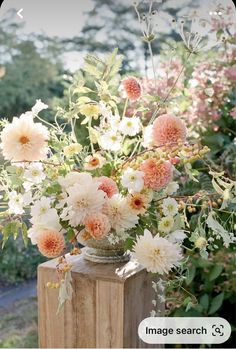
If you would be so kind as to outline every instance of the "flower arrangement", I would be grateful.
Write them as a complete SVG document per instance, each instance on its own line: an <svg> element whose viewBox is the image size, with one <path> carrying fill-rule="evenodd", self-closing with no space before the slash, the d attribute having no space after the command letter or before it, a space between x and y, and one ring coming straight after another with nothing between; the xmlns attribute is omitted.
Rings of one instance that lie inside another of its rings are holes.
<svg viewBox="0 0 236 349"><path fill-rule="evenodd" d="M72 256L81 253L80 244L87 246L85 257L90 260L111 262L126 260L129 255L152 273L171 276L153 285L155 290L174 284L179 286L184 278L186 262L189 254L198 252L202 258L207 258L209 252L217 251L221 246L227 247L235 241L232 225L221 221L221 214L227 212L233 223L236 200L236 182L224 173L211 168L207 158L209 148L201 145L199 140L189 138L188 131L184 119L170 111L161 114L156 105L151 118L141 117L145 108L142 104L143 87L141 79L131 76L121 79L119 75L122 59L115 51L104 59L88 54L83 69L75 77L68 94L69 103L66 108L58 108L54 124L50 124L40 116L42 111L48 107L39 99L31 110L9 122L5 119L1 123L1 146L4 162L1 166L0 182L2 195L1 228L4 245L12 234L15 238L20 231L26 244L29 237L43 255L49 258L59 257L58 267L59 283L48 283L49 287L62 289L59 293L60 306L71 297L71 259L65 254L68 250ZM210 191L201 187L201 175L206 170L212 178ZM85 143L81 144L77 134L78 128L85 134ZM104 255L96 254L96 248L106 250ZM163 104L167 101L173 89L164 97ZM191 186L192 190L186 194L186 186ZM89 78L90 84L86 83L85 75ZM176 87L178 79L172 82ZM129 109L132 105L131 115Z"/></svg>

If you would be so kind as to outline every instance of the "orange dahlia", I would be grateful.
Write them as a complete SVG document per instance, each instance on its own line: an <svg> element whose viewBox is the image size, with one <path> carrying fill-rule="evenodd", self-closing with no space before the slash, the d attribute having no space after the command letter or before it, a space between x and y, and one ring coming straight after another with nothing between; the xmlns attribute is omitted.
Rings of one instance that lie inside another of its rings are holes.
<svg viewBox="0 0 236 349"><path fill-rule="evenodd" d="M158 146L163 145L169 143L173 143L178 141L182 141L184 142L186 140L187 132L184 122L174 115L165 114L160 116L159 116L155 121L153 125L153 135L152 133L154 145Z"/></svg>
<svg viewBox="0 0 236 349"><path fill-rule="evenodd" d="M61 255L65 247L65 240L63 234L57 231L48 231L50 230L46 231L41 234L40 235L38 239L38 247L40 252L45 256L49 258L55 258Z"/></svg>
<svg viewBox="0 0 236 349"><path fill-rule="evenodd" d="M166 161L158 165L155 159L148 159L142 164L141 164L140 168L144 173L144 183L147 188L154 190L159 190L167 186L168 184L172 179L173 175L173 171L172 164L168 161Z"/></svg>
<svg viewBox="0 0 236 349"><path fill-rule="evenodd" d="M122 82L123 87L125 92L128 99L132 101L137 101L141 96L141 86L137 79L133 77L126 77Z"/></svg>

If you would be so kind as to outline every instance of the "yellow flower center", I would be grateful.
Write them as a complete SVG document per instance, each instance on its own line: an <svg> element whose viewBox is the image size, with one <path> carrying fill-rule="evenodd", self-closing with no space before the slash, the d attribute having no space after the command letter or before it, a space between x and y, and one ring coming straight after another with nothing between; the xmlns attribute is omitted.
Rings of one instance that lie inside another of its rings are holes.
<svg viewBox="0 0 236 349"><path fill-rule="evenodd" d="M28 137L26 136L21 136L19 140L19 142L23 145L28 144L30 141Z"/></svg>

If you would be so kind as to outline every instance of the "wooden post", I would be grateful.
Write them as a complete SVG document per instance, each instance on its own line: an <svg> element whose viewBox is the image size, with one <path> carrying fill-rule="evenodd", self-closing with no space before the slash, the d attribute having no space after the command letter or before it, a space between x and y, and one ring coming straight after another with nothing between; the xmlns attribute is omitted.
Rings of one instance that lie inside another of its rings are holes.
<svg viewBox="0 0 236 349"><path fill-rule="evenodd" d="M69 257L74 265L72 269L73 287L73 297L71 302L67 302L63 310L57 316L56 314L58 303L58 290L47 288L46 284L48 281L57 282L56 269L57 259L41 264L38 268L38 291L39 313L39 344L40 348L140 348L151 347L141 341L138 336L138 325L144 318L150 316L150 312L152 308L152 299L155 299L151 276L139 265L131 261L124 264L99 264L91 262L85 260L82 255Z"/></svg>

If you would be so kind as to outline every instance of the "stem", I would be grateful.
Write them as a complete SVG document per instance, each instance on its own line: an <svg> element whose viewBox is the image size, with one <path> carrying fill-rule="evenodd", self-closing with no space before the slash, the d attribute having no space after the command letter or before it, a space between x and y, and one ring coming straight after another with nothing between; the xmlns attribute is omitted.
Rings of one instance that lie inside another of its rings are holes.
<svg viewBox="0 0 236 349"><path fill-rule="evenodd" d="M91 135L92 122L92 118L90 117L88 126L89 136L91 149L93 154L94 154L95 150L94 152L94 148Z"/></svg>
<svg viewBox="0 0 236 349"><path fill-rule="evenodd" d="M122 118L122 120L125 116L128 104L129 99L127 97L126 99L123 111Z"/></svg>
<svg viewBox="0 0 236 349"><path fill-rule="evenodd" d="M75 132L75 124L73 123L73 119L72 118L70 124L71 122L72 136L75 142L77 142L77 140Z"/></svg>
<svg viewBox="0 0 236 349"><path fill-rule="evenodd" d="M169 98L180 78L185 68L185 65L183 65L180 72L179 73L176 79L171 87L168 92L164 99L158 104L157 108L154 112L150 121L149 124L152 124L156 117L161 106L166 103L166 102ZM192 54L192 52L189 52L187 58L186 57L186 62L188 61Z"/></svg>
<svg viewBox="0 0 236 349"><path fill-rule="evenodd" d="M58 131L57 127L43 119L37 115L35 117L41 121L43 123L44 123L50 127L51 127Z"/></svg>
<svg viewBox="0 0 236 349"><path fill-rule="evenodd" d="M155 84L155 89L157 86L157 81L155 69L154 58L152 49L151 42L148 42L148 46L151 59L153 72Z"/></svg>

